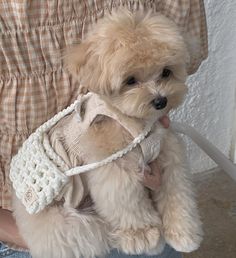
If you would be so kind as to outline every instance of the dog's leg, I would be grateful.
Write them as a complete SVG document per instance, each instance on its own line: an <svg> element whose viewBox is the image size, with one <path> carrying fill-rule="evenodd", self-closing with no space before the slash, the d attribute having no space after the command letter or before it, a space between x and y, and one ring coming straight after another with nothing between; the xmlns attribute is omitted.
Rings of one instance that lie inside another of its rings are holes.
<svg viewBox="0 0 236 258"><path fill-rule="evenodd" d="M179 140L175 135L169 132L163 145L164 147L159 156L157 161L163 170L162 183L161 188L159 193L153 193L155 201L158 207L162 219L165 241L178 251L187 252L191 252L199 247L202 237L202 232L200 219L199 217L192 185L190 179L190 175L186 165L184 153Z"/></svg>
<svg viewBox="0 0 236 258"><path fill-rule="evenodd" d="M161 252L163 248L163 240L161 236L161 223L158 212L155 209L146 189L143 186L137 171L136 172L130 169L137 167L137 161L134 165L130 160L133 159L127 157L126 164L124 163L114 162L99 170L87 174L92 197L95 203L96 210L102 218L109 223L114 230L113 232L114 240L114 246L124 252L130 254L136 254L147 253L152 254Z"/></svg>
<svg viewBox="0 0 236 258"><path fill-rule="evenodd" d="M27 213L24 207L18 199L14 196L14 213L20 232L28 246L30 250L31 255L35 258L91 258L105 255L109 250L108 237L106 225L100 220L96 214L86 214L78 213L75 209L58 206L50 207L37 214L31 215Z"/></svg>

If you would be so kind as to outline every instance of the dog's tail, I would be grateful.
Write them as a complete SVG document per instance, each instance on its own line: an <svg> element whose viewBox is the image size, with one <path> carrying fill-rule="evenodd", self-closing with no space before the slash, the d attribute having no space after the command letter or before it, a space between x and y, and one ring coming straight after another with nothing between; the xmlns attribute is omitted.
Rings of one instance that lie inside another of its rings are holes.
<svg viewBox="0 0 236 258"><path fill-rule="evenodd" d="M29 248L31 253L34 258L70 258L85 257L85 258L105 255L109 250L108 235L108 231L105 224L100 220L98 216L92 213L80 213L76 210L72 208L67 208L60 206L56 206L46 209L38 214L31 215L26 212L23 206L17 198L14 198L14 213L20 232Z"/></svg>

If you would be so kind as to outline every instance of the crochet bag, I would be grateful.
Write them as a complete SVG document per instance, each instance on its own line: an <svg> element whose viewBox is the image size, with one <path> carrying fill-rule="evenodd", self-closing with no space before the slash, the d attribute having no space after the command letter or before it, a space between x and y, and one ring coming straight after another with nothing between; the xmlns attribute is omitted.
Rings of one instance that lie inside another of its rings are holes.
<svg viewBox="0 0 236 258"><path fill-rule="evenodd" d="M36 130L23 144L16 156L13 157L10 167L10 177L17 196L22 202L26 209L30 214L37 213L52 202L54 198L58 195L69 179L63 172L69 169L65 162L55 153L48 142L43 143L45 140L44 134L62 118L66 115L73 111L77 101L66 109L59 113Z"/></svg>

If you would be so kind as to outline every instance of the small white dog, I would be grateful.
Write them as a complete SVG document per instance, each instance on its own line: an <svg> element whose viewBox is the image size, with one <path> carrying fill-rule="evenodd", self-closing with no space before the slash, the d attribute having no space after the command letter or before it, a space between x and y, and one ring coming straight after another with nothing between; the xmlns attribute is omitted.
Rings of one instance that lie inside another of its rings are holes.
<svg viewBox="0 0 236 258"><path fill-rule="evenodd" d="M159 124L160 130L164 131L163 136L160 140L160 153L155 161L163 172L162 177L162 183L159 191L151 191L143 186L140 172L145 164L139 164L143 154L139 145L125 156L103 167L83 175L82 180L88 191L94 203L94 212L81 212L76 206L65 204L63 193L60 199L38 214L32 215L28 214L18 199L14 201L15 216L21 233L29 247L33 257L42 258L56 258L91 257L105 255L110 249L115 247L128 254L139 254L143 253L152 254L161 252L165 241L178 251L189 252L198 248L202 238L202 230L186 163L180 141L169 129L163 129ZM158 14L153 15L149 14L144 16L123 11L112 15L100 21L94 29L81 44L69 50L66 56L66 62L69 69L78 79L83 86L80 90L93 92L100 96L102 100L122 115L139 122L145 123L154 117L156 121L170 110L177 107L181 102L186 90L185 82L186 76L186 67L189 60L189 56L185 42L177 27L170 20ZM84 165L105 158L128 145L133 139L129 132L112 118L100 115L93 122L84 135L80 137L79 142L73 139L81 159ZM76 197L76 189L72 189ZM73 148L69 145L68 152Z"/></svg>

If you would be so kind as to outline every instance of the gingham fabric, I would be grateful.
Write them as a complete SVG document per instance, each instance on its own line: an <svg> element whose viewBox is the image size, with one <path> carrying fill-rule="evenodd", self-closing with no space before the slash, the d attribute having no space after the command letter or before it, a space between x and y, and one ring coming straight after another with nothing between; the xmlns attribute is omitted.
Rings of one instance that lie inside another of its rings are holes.
<svg viewBox="0 0 236 258"><path fill-rule="evenodd" d="M75 43L86 34L90 25L119 6L123 6L133 11L142 8L146 11L160 12L169 17L186 32L199 38L201 45L201 53L192 61L189 73L195 72L202 60L207 57L207 35L204 8L202 0L73 0L69 1L57 0L0 0L0 7L0 207L11 209L11 186L9 178L9 166L11 158L29 135L38 127L56 113L74 101L77 94L78 85L63 68L61 58L61 51L67 46Z"/></svg>

